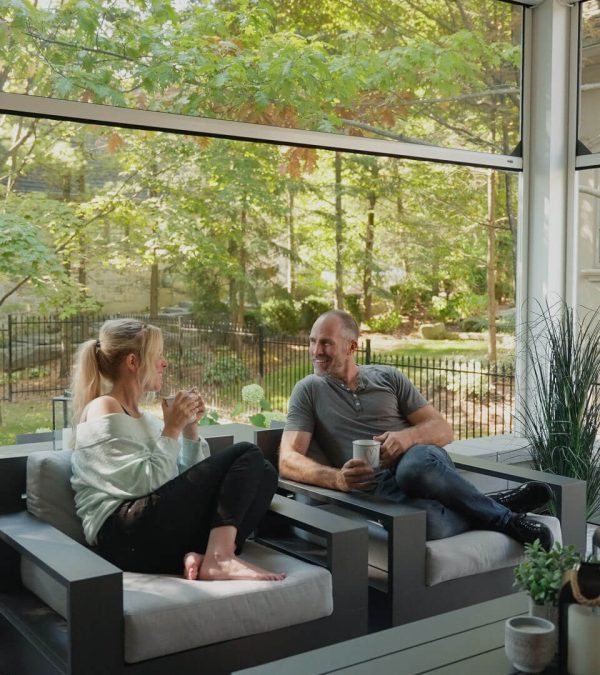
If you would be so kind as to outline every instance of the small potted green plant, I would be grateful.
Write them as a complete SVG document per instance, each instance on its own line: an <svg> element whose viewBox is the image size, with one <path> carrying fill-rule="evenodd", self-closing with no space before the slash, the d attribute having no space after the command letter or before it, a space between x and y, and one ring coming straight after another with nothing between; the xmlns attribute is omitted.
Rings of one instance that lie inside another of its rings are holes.
<svg viewBox="0 0 600 675"><path fill-rule="evenodd" d="M557 542L550 551L544 550L538 539L531 544L524 544L525 553L524 560L516 567L514 572L516 584L530 595L530 614L551 620L556 624L558 616L558 596L561 586L564 572L570 569L581 561L581 556L573 545L563 546Z"/></svg>

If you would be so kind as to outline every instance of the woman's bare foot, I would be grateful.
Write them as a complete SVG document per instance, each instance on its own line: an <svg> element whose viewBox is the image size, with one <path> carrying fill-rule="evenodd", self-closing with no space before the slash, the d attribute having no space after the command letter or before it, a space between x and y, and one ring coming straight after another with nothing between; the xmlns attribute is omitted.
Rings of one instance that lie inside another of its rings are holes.
<svg viewBox="0 0 600 675"><path fill-rule="evenodd" d="M204 555L194 552L189 552L184 557L184 571L183 575L186 580L197 580L199 576L199 572L204 559Z"/></svg>
<svg viewBox="0 0 600 675"><path fill-rule="evenodd" d="M284 580L287 574L270 572L236 557L205 556L201 564L198 576L198 580L254 580L277 581Z"/></svg>

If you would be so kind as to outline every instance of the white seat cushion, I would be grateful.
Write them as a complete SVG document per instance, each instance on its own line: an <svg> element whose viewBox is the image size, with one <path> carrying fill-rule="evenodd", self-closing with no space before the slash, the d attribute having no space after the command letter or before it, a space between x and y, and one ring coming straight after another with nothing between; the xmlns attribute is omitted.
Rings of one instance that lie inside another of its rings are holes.
<svg viewBox="0 0 600 675"><path fill-rule="evenodd" d="M433 586L442 582L519 564L523 556L523 546L513 539L504 534L487 530L472 530L446 539L426 541L426 586ZM369 532L369 565L387 574L388 566L387 533L383 527L377 523L367 521ZM562 543L560 523L556 517L533 514L528 514L532 518L544 523L551 529L555 541ZM365 521L365 516L336 505L327 504L319 508L352 519Z"/></svg>
<svg viewBox="0 0 600 675"><path fill-rule="evenodd" d="M449 538L426 542L426 585L431 586L446 581L519 564L523 557L523 546L507 535L491 531L481 530L473 530ZM555 517L530 514L530 517L547 525L553 533L555 541L562 543L560 523Z"/></svg>
<svg viewBox="0 0 600 675"><path fill-rule="evenodd" d="M209 582L187 581L177 576L123 573L125 636L125 661L135 662L206 645L301 623L330 615L333 610L331 574L324 568L303 562L249 541L245 546L243 558L266 569L287 573L287 579L279 582L251 581L217 581ZM24 585L37 595L62 616L66 616L66 597L64 589L46 573L23 558L20 568Z"/></svg>

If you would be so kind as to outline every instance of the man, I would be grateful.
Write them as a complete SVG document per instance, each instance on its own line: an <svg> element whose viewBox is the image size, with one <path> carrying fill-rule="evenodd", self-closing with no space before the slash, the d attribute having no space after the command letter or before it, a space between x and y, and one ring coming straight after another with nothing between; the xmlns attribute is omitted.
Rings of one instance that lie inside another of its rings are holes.
<svg viewBox="0 0 600 675"><path fill-rule="evenodd" d="M548 527L524 515L529 511L542 507L552 495L549 485L539 482L526 483L515 489L484 495L458 473L442 446L454 440L452 430L443 417L397 369L387 366L358 366L355 361L359 332L356 321L346 312L332 310L320 316L311 329L309 348L315 371L295 385L289 404L288 415L281 443L279 468L282 477L318 486L344 491L365 490L399 503L405 502L424 508L427 513L427 539L436 539L448 537L475 528L503 532L522 543L539 539L544 548L550 549L554 540ZM381 471L375 472L366 461L352 458L352 440L370 437L381 443ZM328 465L313 459L315 452L324 454Z"/></svg>

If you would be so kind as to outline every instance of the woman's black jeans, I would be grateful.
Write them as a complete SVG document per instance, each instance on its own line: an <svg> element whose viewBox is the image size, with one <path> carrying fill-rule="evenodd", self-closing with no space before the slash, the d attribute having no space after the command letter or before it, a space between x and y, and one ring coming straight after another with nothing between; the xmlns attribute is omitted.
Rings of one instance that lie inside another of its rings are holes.
<svg viewBox="0 0 600 675"><path fill-rule="evenodd" d="M204 553L210 532L213 528L229 525L237 528L236 551L240 552L244 541L256 527L268 509L277 486L277 475L275 469L264 457L260 449L253 444L244 442L236 444L193 466L152 493L123 503L104 523L98 534L97 547L99 554L125 571L181 574L183 570L183 556L190 551Z"/></svg>

